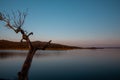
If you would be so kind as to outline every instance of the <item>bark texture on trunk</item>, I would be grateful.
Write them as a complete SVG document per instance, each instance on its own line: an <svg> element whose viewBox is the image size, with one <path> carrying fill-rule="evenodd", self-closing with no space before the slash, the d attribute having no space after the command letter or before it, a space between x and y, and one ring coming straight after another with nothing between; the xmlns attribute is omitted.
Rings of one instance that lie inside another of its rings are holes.
<svg viewBox="0 0 120 80"><path fill-rule="evenodd" d="M33 57L37 49L35 48L31 48L29 51L25 61L22 68L20 72L18 72L18 80L28 80L28 76L29 70L30 69Z"/></svg>
<svg viewBox="0 0 120 80"><path fill-rule="evenodd" d="M43 48L39 48L39 46L34 46L31 44L30 40L27 41L28 45L29 45L29 51L27 55L26 60L24 62L23 66L22 66L22 68L20 72L18 72L18 80L28 80L28 74L29 74L29 70L31 66L32 60L35 53L38 49L45 50L50 45L51 40L43 46ZM28 38L29 39L29 38Z"/></svg>

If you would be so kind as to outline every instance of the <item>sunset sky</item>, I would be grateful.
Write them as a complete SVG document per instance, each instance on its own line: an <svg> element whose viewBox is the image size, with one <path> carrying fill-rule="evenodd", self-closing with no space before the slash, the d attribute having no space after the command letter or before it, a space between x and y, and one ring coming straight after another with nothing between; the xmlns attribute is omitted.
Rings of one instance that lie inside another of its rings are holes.
<svg viewBox="0 0 120 80"><path fill-rule="evenodd" d="M28 14L25 21L23 28L29 32L33 31L34 35L30 37L32 41L38 40L43 41L53 40L54 43L60 43L69 45L80 46L120 46L120 0L0 0L0 11L2 12L6 12L11 13L12 10L15 11L17 10L24 11L27 9L28 9ZM0 39L2 39L14 41L20 41L21 37L21 35L19 34L15 34L15 32L3 26L6 25L2 22L0 22Z"/></svg>

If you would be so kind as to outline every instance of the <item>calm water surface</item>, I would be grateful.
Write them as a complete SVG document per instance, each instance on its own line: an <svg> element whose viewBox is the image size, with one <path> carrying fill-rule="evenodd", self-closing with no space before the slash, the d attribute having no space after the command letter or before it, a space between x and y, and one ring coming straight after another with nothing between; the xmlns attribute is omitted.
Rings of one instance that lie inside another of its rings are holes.
<svg viewBox="0 0 120 80"><path fill-rule="evenodd" d="M34 57L29 73L29 80L86 80L84 79L91 80L120 80L120 49L102 49L92 50L88 50L82 49L84 50L76 50L58 51L48 51L50 50L42 51L37 51L35 56ZM29 51L21 50L0 50L0 79L5 79L16 80L17 78L17 72L20 71L21 68L24 61L26 57L26 53Z"/></svg>

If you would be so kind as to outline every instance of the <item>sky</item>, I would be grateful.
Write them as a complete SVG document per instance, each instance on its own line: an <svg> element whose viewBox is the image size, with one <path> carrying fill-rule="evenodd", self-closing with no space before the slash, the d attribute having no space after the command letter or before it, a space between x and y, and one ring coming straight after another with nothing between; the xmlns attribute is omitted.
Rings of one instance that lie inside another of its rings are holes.
<svg viewBox="0 0 120 80"><path fill-rule="evenodd" d="M96 46L100 47L107 46L109 47L114 46L120 46L120 0L0 0L0 11L3 12L11 13L11 11L18 11L16 10L25 11L27 8L28 10L28 14L26 18L25 23L23 27L27 32L33 32L34 34L35 35L29 37L33 41L47 41L51 40L54 42L52 43L57 43L69 45L78 46ZM21 37L21 35L19 34L15 34L15 32L3 26L6 25L2 22L0 22L0 39L2 39L14 41L20 41Z"/></svg>

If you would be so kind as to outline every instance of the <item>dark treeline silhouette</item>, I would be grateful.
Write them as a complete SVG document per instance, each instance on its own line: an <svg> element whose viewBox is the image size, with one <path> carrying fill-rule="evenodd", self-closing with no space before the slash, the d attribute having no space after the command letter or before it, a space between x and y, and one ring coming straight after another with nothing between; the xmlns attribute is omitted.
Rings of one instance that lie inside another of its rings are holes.
<svg viewBox="0 0 120 80"><path fill-rule="evenodd" d="M4 40L0 40L0 49L6 50L7 49L29 49L29 47L28 47L26 42L21 42L23 43L10 41ZM54 50L62 50L75 49L82 49L82 47L71 46L54 43L50 43L52 44L50 45L45 49ZM38 46L42 48L47 42L35 41L30 43L33 43L31 44L35 46L36 45L40 45Z"/></svg>

